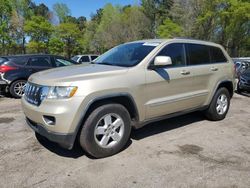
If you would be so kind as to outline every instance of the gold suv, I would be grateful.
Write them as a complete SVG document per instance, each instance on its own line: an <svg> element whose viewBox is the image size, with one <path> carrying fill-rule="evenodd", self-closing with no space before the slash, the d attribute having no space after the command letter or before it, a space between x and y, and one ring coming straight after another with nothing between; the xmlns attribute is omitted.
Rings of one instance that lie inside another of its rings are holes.
<svg viewBox="0 0 250 188"><path fill-rule="evenodd" d="M138 128L150 122L199 110L203 111L208 119L215 121L224 119L230 106L230 100L233 95L235 85L234 66L232 61L222 46L210 42L182 39L172 39L168 40L148 40L131 42L120 45L106 52L89 65L80 65L58 68L34 74L29 78L22 101L22 105L28 124L37 134L57 143L70 150L76 141L79 141L82 148L91 155L97 158L110 156L120 151L129 140L131 128Z"/></svg>

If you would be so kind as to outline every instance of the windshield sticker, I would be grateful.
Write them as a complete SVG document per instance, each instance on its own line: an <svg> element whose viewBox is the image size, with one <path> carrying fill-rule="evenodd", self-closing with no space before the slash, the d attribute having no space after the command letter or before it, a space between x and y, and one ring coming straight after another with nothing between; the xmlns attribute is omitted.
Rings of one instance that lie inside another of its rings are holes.
<svg viewBox="0 0 250 188"><path fill-rule="evenodd" d="M146 42L142 45L147 46L155 46L155 47L159 45L161 43L157 42Z"/></svg>

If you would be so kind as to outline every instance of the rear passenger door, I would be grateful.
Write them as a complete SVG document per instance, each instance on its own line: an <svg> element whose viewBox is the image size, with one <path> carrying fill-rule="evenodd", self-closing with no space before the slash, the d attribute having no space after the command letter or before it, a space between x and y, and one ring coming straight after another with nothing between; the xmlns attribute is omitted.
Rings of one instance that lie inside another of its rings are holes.
<svg viewBox="0 0 250 188"><path fill-rule="evenodd" d="M51 65L50 57L48 56L34 56L29 59L29 67L32 71L32 73L33 73L45 70L52 68L52 63Z"/></svg>
<svg viewBox="0 0 250 188"><path fill-rule="evenodd" d="M202 44L195 44L189 43L185 45L187 57L187 69L191 71L193 76L195 85L193 87L194 90L199 91L206 93L204 100L204 105L208 105L209 98L208 97L210 96L211 92L213 92L215 87L219 80L219 78L223 70L224 64L227 61L224 55L220 49L220 48L215 47Z"/></svg>

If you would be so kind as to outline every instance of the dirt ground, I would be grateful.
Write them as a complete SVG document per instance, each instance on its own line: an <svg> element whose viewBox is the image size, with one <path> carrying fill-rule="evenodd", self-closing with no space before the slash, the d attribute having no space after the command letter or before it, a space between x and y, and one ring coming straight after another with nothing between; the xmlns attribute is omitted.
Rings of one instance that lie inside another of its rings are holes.
<svg viewBox="0 0 250 188"><path fill-rule="evenodd" d="M218 122L207 121L200 113L194 113L187 115L150 124L138 130L132 131L132 137L126 149L118 154L108 158L96 160L87 157L79 147L75 147L72 151L65 150L53 143L42 140L38 141L33 132L25 123L19 100L7 98L0 98L0 187L87 187L158 187L195 187L199 188L206 187L233 187L231 188L241 187L250 188L250 97L235 94L231 106L228 116L225 120Z"/></svg>

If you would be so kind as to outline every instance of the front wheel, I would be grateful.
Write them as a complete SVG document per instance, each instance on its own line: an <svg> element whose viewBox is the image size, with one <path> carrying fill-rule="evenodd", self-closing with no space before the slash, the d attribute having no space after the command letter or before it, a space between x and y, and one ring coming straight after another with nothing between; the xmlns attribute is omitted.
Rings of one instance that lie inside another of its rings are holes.
<svg viewBox="0 0 250 188"><path fill-rule="evenodd" d="M94 110L89 116L86 120L83 126L80 135L80 139L79 137L81 147L89 154L96 158L101 158L113 155L119 152L127 143L130 136L131 128L131 121L130 116L126 108L119 104L108 104L99 107Z"/></svg>
<svg viewBox="0 0 250 188"><path fill-rule="evenodd" d="M230 96L229 91L225 88L219 88L216 92L211 102L209 107L206 111L205 114L208 119L214 121L218 121L224 119L229 109L230 103Z"/></svg>
<svg viewBox="0 0 250 188"><path fill-rule="evenodd" d="M14 82L13 82L10 87L10 93L12 97L17 98L21 98L23 95L25 90L25 86L27 81L25 80L18 80Z"/></svg>

